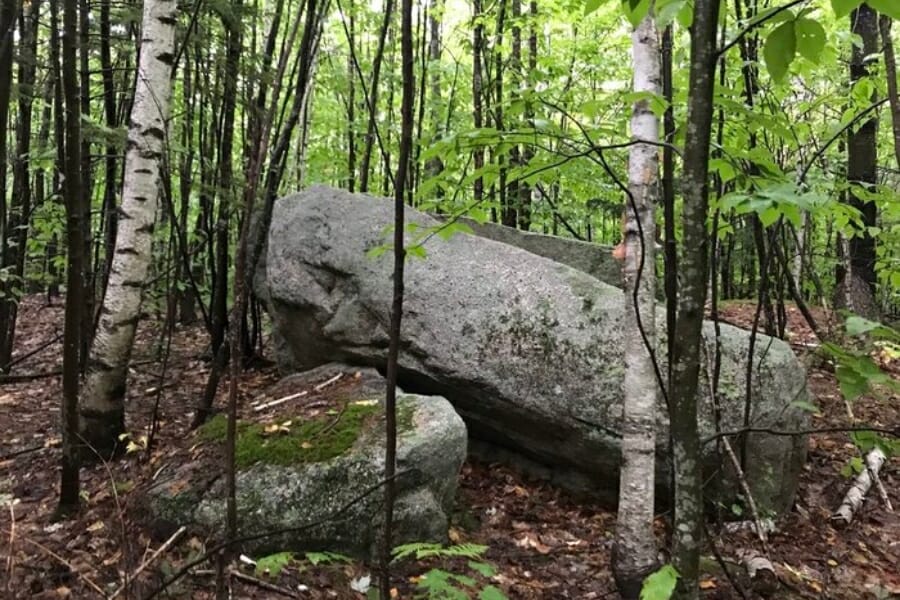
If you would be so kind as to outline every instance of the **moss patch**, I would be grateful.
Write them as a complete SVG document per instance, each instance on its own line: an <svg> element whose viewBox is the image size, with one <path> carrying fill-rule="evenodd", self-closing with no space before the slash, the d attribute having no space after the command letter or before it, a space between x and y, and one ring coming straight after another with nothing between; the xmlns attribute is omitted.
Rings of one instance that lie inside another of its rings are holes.
<svg viewBox="0 0 900 600"><path fill-rule="evenodd" d="M263 424L239 422L237 426L236 462L237 468L245 468L258 462L284 466L293 464L322 462L341 455L353 445L367 421L382 411L377 403L350 403L342 413L326 415L315 419L292 423L276 431L268 432ZM206 441L224 442L227 429L227 418L223 415L217 415L199 430L199 437Z"/></svg>

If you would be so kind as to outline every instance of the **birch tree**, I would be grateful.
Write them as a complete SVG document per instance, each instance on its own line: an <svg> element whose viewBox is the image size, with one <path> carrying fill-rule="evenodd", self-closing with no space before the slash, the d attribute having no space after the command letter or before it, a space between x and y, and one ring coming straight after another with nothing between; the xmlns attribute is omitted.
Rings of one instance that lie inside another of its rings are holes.
<svg viewBox="0 0 900 600"><path fill-rule="evenodd" d="M124 400L128 364L140 311L143 288L151 259L151 246L157 202L161 162L166 141L172 86L170 78L174 56L176 5L175 0L145 0L142 18L142 41L126 149L124 181L115 252L112 258L108 285L96 336L92 345L80 410L80 432L85 441L102 454L115 448L118 436L124 429Z"/></svg>
<svg viewBox="0 0 900 600"><path fill-rule="evenodd" d="M620 594L626 599L639 598L642 580L656 567L657 555L653 530L655 467L655 434L657 383L650 349L655 346L655 283L654 256L655 230L654 207L658 193L658 160L659 122L647 99L660 92L660 60L658 34L653 15L650 11L634 30L632 38L633 88L639 99L634 103L631 121L632 140L649 142L632 145L629 155L629 190L623 217L623 266L626 298L625 373L623 385L622 461L613 569Z"/></svg>

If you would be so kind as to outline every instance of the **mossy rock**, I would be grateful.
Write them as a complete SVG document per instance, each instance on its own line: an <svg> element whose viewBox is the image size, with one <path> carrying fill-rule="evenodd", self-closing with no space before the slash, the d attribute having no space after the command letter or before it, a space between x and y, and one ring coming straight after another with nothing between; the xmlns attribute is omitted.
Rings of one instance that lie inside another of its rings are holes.
<svg viewBox="0 0 900 600"><path fill-rule="evenodd" d="M295 464L323 462L339 456L351 448L364 430L382 422L383 407L376 399L348 402L345 408L311 420L301 421L302 417L288 420L274 426L275 430L267 431L267 425L238 421L235 457L237 469L245 469L256 463L286 466ZM227 416L218 415L200 428L198 434L203 441L224 442L227 431ZM410 428L412 412L408 406L400 406L398 410L398 431L402 433Z"/></svg>
<svg viewBox="0 0 900 600"><path fill-rule="evenodd" d="M332 551L370 559L380 532L384 449L384 433L381 404L360 398L348 400L344 410L287 426L287 431L265 432L265 425L242 422L237 426L237 495L239 536L251 536L287 528L294 531L245 543L243 550L255 554L277 551ZM467 437L464 423L447 400L438 396L399 394L398 401L397 498L395 532L397 543L445 540L459 472L466 455ZM225 481L218 474L218 452L206 463L187 464L164 476L147 491L146 509L161 535L167 530L186 524L209 536L220 537L225 515ZM225 436L225 419L218 416L197 433L203 443L220 445Z"/></svg>

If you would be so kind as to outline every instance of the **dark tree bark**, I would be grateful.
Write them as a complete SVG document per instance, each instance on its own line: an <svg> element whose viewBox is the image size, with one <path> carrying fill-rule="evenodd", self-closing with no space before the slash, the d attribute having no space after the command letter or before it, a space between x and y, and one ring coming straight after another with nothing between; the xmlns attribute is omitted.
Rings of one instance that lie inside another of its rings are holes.
<svg viewBox="0 0 900 600"><path fill-rule="evenodd" d="M473 67L472 86L473 108L473 123L475 128L480 128L484 126L483 105L483 91L484 87L483 78L484 30L481 0L473 0ZM473 183L473 200L480 205L484 195L484 182L482 177L478 176ZM485 150L480 146L473 151L474 170L477 172L484 167Z"/></svg>
<svg viewBox="0 0 900 600"><path fill-rule="evenodd" d="M870 317L875 317L877 312L874 298L877 279L875 269L876 254L875 241L868 228L876 226L877 208L875 203L860 197L852 186L849 191L849 204L860 212L861 224L854 236L849 239L849 268L845 272L842 281L837 282L839 296L836 304ZM849 134L848 145L847 179L850 183L871 191L876 181L877 153L877 118L873 115ZM850 67L851 85L869 75L868 57L878 53L879 33L877 12L864 3L850 14L851 32L862 37L862 47L853 45Z"/></svg>
<svg viewBox="0 0 900 600"><path fill-rule="evenodd" d="M717 26L720 2L716 0L696 0L692 24L688 104L684 153L683 190L683 249L680 269L682 274L675 334L677 340L672 357L673 384L670 395L670 416L675 478L675 512L673 528L673 564L680 574L677 595L683 599L693 599L697 597L703 512L700 448L697 418L697 403L702 326L707 289L709 237L707 231L709 182L708 169L713 107L714 76L717 50Z"/></svg>
<svg viewBox="0 0 900 600"><path fill-rule="evenodd" d="M224 342L228 318L227 300L228 294L229 250L229 224L232 211L235 205L233 151L238 75L242 45L241 22L240 17L242 9L240 2L237 2L230 16L223 16L223 26L226 32L227 42L222 102L222 125L219 152L219 177L218 188L220 199L215 234L215 248L216 276L212 302L212 323L213 329L211 342L213 354L217 353Z"/></svg>
<svg viewBox="0 0 900 600"><path fill-rule="evenodd" d="M37 33L40 2L36 1L29 4L27 12L24 7L19 15L20 57L18 72L19 98L17 120L17 144L13 164L14 178L8 237L12 242L4 249L3 268L8 269L11 276L8 280L15 286L24 286L25 251L29 228L32 200L29 170L29 158L31 150L32 113L36 75ZM12 353L17 319L18 302L12 302L11 290L7 286L6 293L0 306L0 323L6 322L6 335L0 342L0 366L9 364Z"/></svg>
<svg viewBox="0 0 900 600"><path fill-rule="evenodd" d="M375 140L378 100L378 93L380 82L380 72L384 57L386 43L394 9L393 0L385 0L383 21L378 40L378 44L373 61L372 74L369 89L367 130L364 140L364 148L360 165L360 191L366 194L369 190L370 162Z"/></svg>
<svg viewBox="0 0 900 600"><path fill-rule="evenodd" d="M103 202L102 206L103 246L103 266L99 266L100 288L98 296L101 300L105 295L109 277L109 269L115 247L118 220L117 197L120 188L118 164L118 150L115 144L109 143L105 148ZM100 53L104 114L107 127L114 128L120 124L118 113L111 49L110 0L102 0L100 4L99 26L100 30Z"/></svg>
<svg viewBox="0 0 900 600"><path fill-rule="evenodd" d="M78 404L83 323L84 263L83 209L81 179L81 112L77 57L78 51L78 24L79 16L77 0L65 0L63 18L62 59L62 85L65 102L65 160L62 166L65 176L63 187L67 218L67 276L64 332L61 483L58 510L61 515L77 509L79 503L79 487L80 446L75 437L78 431ZM51 13L55 8L51 3Z"/></svg>
<svg viewBox="0 0 900 600"><path fill-rule="evenodd" d="M8 140L7 129L9 118L12 84L12 72L15 36L15 25L19 2L6 0L0 7L0 254L2 254L2 265L7 266L6 256L9 251L10 229L8 222L7 189ZM11 316L16 299L13 294L13 281L7 281L0 286L0 359L0 368L4 368L9 362L12 350L11 346L7 346L6 341L12 334L9 329L14 329L14 323Z"/></svg>
<svg viewBox="0 0 900 600"><path fill-rule="evenodd" d="M193 76L194 71L190 60L186 58L183 70L182 85L184 114L181 143L184 150L179 166L179 194L180 198L179 211L175 225L178 239L178 252L181 258L179 269L179 281L190 282L192 286L177 290L177 301L179 322L185 325L194 324L197 319L197 306L199 301L194 274L194 263L187 237L189 209L193 190L193 168L195 157L194 134L195 106Z"/></svg>
<svg viewBox="0 0 900 600"><path fill-rule="evenodd" d="M81 224L83 231L83 262L84 300L83 314L87 317L82 320L81 350L81 372L85 371L88 352L94 333L94 318L96 299L95 281L92 261L93 247L92 240L93 236L91 215L93 192L91 147L88 138L82 135L80 152L81 164ZM79 65L80 107L83 121L89 121L91 96L89 58L90 8L88 0L79 0Z"/></svg>
<svg viewBox="0 0 900 600"><path fill-rule="evenodd" d="M667 356L673 356L675 339L674 335L677 310L677 250L675 212L675 186L674 173L675 167L674 152L671 146L666 145L663 149L662 155L661 198L663 209L664 237L664 284L666 305ZM673 28L669 26L663 31L661 55L661 68L663 95L668 102L668 107L663 118L664 140L668 145L674 142L675 128L673 101ZM670 360L667 371L667 388L672 389L672 365Z"/></svg>
<svg viewBox="0 0 900 600"><path fill-rule="evenodd" d="M892 128L895 156L899 169L900 167L900 95L898 95L897 72L895 52L891 32L892 21L890 17L882 15L879 22L885 60L885 70L892 122Z"/></svg>
<svg viewBox="0 0 900 600"><path fill-rule="evenodd" d="M354 59L356 43L355 32L356 19L354 0L349 0L349 26L347 36L350 47L347 58L347 76L348 84L347 107L347 142L348 172L346 187L351 193L355 191L356 183L357 156L356 125L356 79L354 65Z"/></svg>
<svg viewBox="0 0 900 600"><path fill-rule="evenodd" d="M431 0L429 15L429 23L430 33L428 49L430 87L431 119L433 130L432 144L443 137L442 117L440 113L441 93L441 75L440 64L442 47L441 30L441 16L443 4L443 0ZM444 166L440 157L435 156L426 163L426 177L435 177L443 170Z"/></svg>
<svg viewBox="0 0 900 600"><path fill-rule="evenodd" d="M412 152L413 128L413 108L415 91L413 69L412 0L401 0L401 60L402 86L400 143L394 193L395 218L393 237L393 255L394 259L393 286L386 379L387 387L384 407L385 411L386 443L385 450L384 527L380 550L381 577L379 582L380 598L390 598L389 562L391 557L393 514L395 498L395 485L397 438L396 399L404 288L404 265L406 252L404 247L405 217L404 212L405 190Z"/></svg>
<svg viewBox="0 0 900 600"><path fill-rule="evenodd" d="M537 31L537 25L538 10L536 0L531 0L529 7L530 21L528 43L528 54L527 71L523 76L523 81L527 82L529 89L533 88L537 65L538 42ZM532 187L526 182L522 180L519 184L518 215L518 227L522 230L527 231L531 229L532 215L531 203L532 199ZM525 117L528 127L533 129L535 125L535 108L533 100L529 100L525 107ZM530 163L534 156L534 149L532 145L525 143L521 151L521 165L526 166Z"/></svg>

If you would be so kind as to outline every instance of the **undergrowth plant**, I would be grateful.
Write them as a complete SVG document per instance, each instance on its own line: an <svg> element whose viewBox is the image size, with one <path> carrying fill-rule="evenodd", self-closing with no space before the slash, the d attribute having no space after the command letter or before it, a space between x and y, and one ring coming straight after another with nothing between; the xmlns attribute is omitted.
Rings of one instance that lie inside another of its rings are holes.
<svg viewBox="0 0 900 600"><path fill-rule="evenodd" d="M500 600L508 598L498 587L482 582L495 576L496 570L494 566L484 560L483 556L488 546L468 543L444 547L440 544L428 543L412 543L396 547L393 552L393 562L397 562L413 557L418 561L430 559L466 559L466 566L464 572L439 568L432 568L415 579L417 591L415 598L433 600L466 600L475 596L480 600Z"/></svg>

